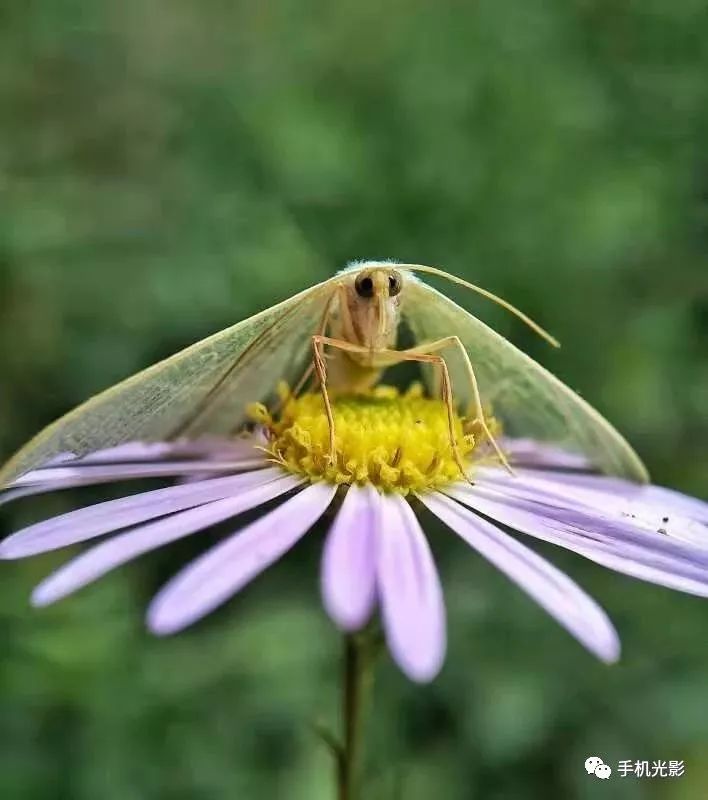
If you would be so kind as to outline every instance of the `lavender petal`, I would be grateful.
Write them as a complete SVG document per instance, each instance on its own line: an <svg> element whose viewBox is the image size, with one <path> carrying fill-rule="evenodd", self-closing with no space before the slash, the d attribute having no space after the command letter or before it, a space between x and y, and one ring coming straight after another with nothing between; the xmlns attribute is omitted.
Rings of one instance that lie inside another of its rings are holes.
<svg viewBox="0 0 708 800"><path fill-rule="evenodd" d="M43 485L46 491L51 491L57 488L68 488L77 483L84 485L95 483L168 476L191 475L203 473L228 472L265 467L268 463L263 455L253 455L236 460L201 460L123 463L100 465L86 464L78 466L59 466L34 470L19 477L9 488Z"/></svg>
<svg viewBox="0 0 708 800"><path fill-rule="evenodd" d="M148 626L154 632L161 635L176 632L198 620L226 601L257 575L287 552L309 529L327 508L336 492L336 486L318 483L309 486L277 508L210 550L180 572L155 597L148 611Z"/></svg>
<svg viewBox="0 0 708 800"><path fill-rule="evenodd" d="M440 493L419 494L419 499L433 513L483 556L526 592L590 651L603 661L610 663L619 659L620 645L616 631L604 611L570 578L516 540L463 506Z"/></svg>
<svg viewBox="0 0 708 800"><path fill-rule="evenodd" d="M587 458L580 454L567 451L553 445L528 438L520 438L514 439L506 438L501 441L502 448L512 463L516 465L529 467L584 470L590 469L591 465Z"/></svg>
<svg viewBox="0 0 708 800"><path fill-rule="evenodd" d="M0 490L0 506L4 505L10 502L34 495L43 493L49 490L42 486L29 486L31 487L12 488L4 490Z"/></svg>
<svg viewBox="0 0 708 800"><path fill-rule="evenodd" d="M484 469L478 471L478 485L494 489L507 496L557 508L576 508L616 519L651 532L659 533L703 547L708 547L708 527L695 519L685 515L686 505L682 500L694 500L680 495L678 502L671 496L658 495L652 491L659 487L640 486L622 481L626 489L621 493L617 490L618 479L597 478L592 482L566 482L561 475L560 480L550 474L544 476L522 469L514 477L497 470ZM602 491L608 485L610 491Z"/></svg>
<svg viewBox="0 0 708 800"><path fill-rule="evenodd" d="M59 465L108 464L115 464L123 462L162 461L171 458L240 458L251 452L254 446L266 444L262 435L256 433L243 438L230 438L203 436L197 439L184 439L168 442L145 442L135 441L95 451L79 457L71 453L63 453L51 459L40 467L39 470Z"/></svg>
<svg viewBox="0 0 708 800"><path fill-rule="evenodd" d="M684 494L672 489L660 486L653 485L642 488L648 501L657 505L665 505L670 508L675 507L678 512L708 525L708 503L697 498Z"/></svg>
<svg viewBox="0 0 708 800"><path fill-rule="evenodd" d="M0 544L0 558L7 559L19 558L56 549L162 516L229 496L247 487L271 481L283 474L281 469L271 468L220 478L216 478L188 484L163 488L89 506L32 525L11 535Z"/></svg>
<svg viewBox="0 0 708 800"><path fill-rule="evenodd" d="M708 503L702 500L665 487L632 483L618 478L593 474L555 472L551 473L538 472L533 470L520 470L520 477L550 481L563 491L567 487L596 492L606 497L612 494L625 499L654 506L663 511L665 515L678 514L708 524Z"/></svg>
<svg viewBox="0 0 708 800"><path fill-rule="evenodd" d="M534 537L563 547L620 572L671 588L701 596L708 596L708 551L622 522L599 512L591 513L587 510L564 508L550 508L514 497L504 497L478 485L472 487L458 484L445 488L444 493L502 524Z"/></svg>
<svg viewBox="0 0 708 800"><path fill-rule="evenodd" d="M68 595L117 567L141 555L263 504L301 485L303 481L290 475L285 475L270 482L245 489L235 497L228 497L181 512L129 531L101 543L74 559L52 574L36 587L32 596L32 603L36 606L46 606Z"/></svg>
<svg viewBox="0 0 708 800"><path fill-rule="evenodd" d="M376 599L376 535L382 528L382 513L381 496L371 484L361 487L354 485L348 488L345 498L325 541L322 563L322 590L324 606L332 620L343 630L352 631L361 628L371 615Z"/></svg>
<svg viewBox="0 0 708 800"><path fill-rule="evenodd" d="M438 673L444 660L446 645L445 610L442 590L437 572L427 540L408 502L398 495L382 496L384 526L378 529L378 553L377 576L384 628L389 648L395 661L408 677L417 682L430 682Z"/></svg>

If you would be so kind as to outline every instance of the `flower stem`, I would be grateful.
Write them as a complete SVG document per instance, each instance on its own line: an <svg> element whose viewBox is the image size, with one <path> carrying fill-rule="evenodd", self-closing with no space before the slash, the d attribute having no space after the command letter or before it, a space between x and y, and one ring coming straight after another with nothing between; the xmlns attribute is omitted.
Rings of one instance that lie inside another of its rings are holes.
<svg viewBox="0 0 708 800"><path fill-rule="evenodd" d="M344 647L342 692L343 742L338 763L338 800L356 800L361 762L364 721L364 709L371 681L371 649L363 635L346 635Z"/></svg>

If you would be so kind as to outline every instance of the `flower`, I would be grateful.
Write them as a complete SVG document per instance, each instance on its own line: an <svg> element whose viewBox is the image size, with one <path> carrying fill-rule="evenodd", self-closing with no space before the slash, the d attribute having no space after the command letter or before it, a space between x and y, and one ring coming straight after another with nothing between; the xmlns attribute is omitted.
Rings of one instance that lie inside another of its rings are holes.
<svg viewBox="0 0 708 800"><path fill-rule="evenodd" d="M461 418L453 418L455 434L471 480L464 481L451 454L446 406L415 388L404 394L383 386L369 394L335 399L336 460L328 458L328 425L320 395L305 394L297 398L282 393L282 411L274 416L259 404L250 409L259 426L240 439L150 444L132 443L80 458L58 459L19 478L0 495L0 504L23 496L75 486L135 478L171 476L181 480L178 484L92 505L34 524L8 537L0 546L0 556L10 560L48 551L115 533L71 560L37 586L31 598L37 607L53 603L137 556L277 499L282 502L184 567L154 598L147 613L148 628L159 635L177 632L211 612L294 546L329 509L335 509L323 552L321 578L324 605L331 618L345 632L364 627L378 604L389 649L402 671L414 681L430 681L442 667L446 646L445 610L441 583L417 513L424 507L532 597L591 652L607 663L618 659L620 647L617 633L603 610L576 583L499 526L563 547L619 572L696 595L708 596L708 504L668 489L592 474L582 458L530 440L504 440L504 448L514 467L513 475L491 460L489 442Z"/></svg>

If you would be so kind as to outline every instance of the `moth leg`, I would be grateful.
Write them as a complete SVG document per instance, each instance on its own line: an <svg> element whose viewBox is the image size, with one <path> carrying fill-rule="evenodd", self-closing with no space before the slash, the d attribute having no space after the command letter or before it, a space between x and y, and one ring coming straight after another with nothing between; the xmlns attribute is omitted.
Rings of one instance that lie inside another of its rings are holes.
<svg viewBox="0 0 708 800"><path fill-rule="evenodd" d="M292 389L290 394L294 397L298 396L314 373L315 369L314 365L314 361L311 361L298 381Z"/></svg>
<svg viewBox="0 0 708 800"><path fill-rule="evenodd" d="M470 483L473 484L468 475L461 456L454 426L455 413L452 386L447 363L442 356L429 353L415 352L409 350L403 351L394 351L403 360L434 364L439 368L441 379L441 392L443 401L446 407L449 441L455 462L463 478Z"/></svg>
<svg viewBox="0 0 708 800"><path fill-rule="evenodd" d="M284 407L286 402L290 398L297 398L304 387L315 371L314 361L311 361L306 368L296 384L293 388L288 387L288 393L279 397L272 407L271 413L273 416L280 414Z"/></svg>
<svg viewBox="0 0 708 800"><path fill-rule="evenodd" d="M377 363L386 363L390 365L403 361L414 361L432 364L440 369L442 398L446 406L449 438L454 460L462 476L469 481L461 455L455 434L454 425L455 414L451 380L446 361L442 356L425 351L428 346L400 351L385 349L375 351ZM321 372L326 373L323 358L319 348L324 344L338 348L347 352L358 353L370 353L370 349L346 341L320 336L314 336L313 341L314 352L319 354L320 362L319 367L316 355L315 368L319 377ZM334 456L334 422L331 416L331 409L325 387L322 382L323 396L327 415L330 426L330 453Z"/></svg>
<svg viewBox="0 0 708 800"><path fill-rule="evenodd" d="M320 324L315 335L320 336L325 336L332 312L333 301L338 296L333 292L329 298L324 311ZM292 391L292 395L296 398L303 389L315 370L315 362L313 361L308 366Z"/></svg>
<svg viewBox="0 0 708 800"><path fill-rule="evenodd" d="M515 475L505 455L492 435L484 415L478 383L474 369L468 354L459 337L453 335L439 340L412 348L401 353L407 353L419 351L426 352L434 352L449 346L457 347L463 359L469 378L476 410L476 417L495 451L501 463L510 474Z"/></svg>
<svg viewBox="0 0 708 800"><path fill-rule="evenodd" d="M336 460L335 431L335 427L333 413L331 403L327 389L327 377L325 360L323 348L323 344L339 344L339 340L330 340L326 337L316 333L312 338L313 358L313 366L319 382L329 429L329 458L330 464L335 464Z"/></svg>
<svg viewBox="0 0 708 800"><path fill-rule="evenodd" d="M313 356L313 365L320 386L329 428L329 456L331 464L336 462L335 425L331 403L327 389L327 379L326 356L324 352L325 345L347 352L361 354L371 354L370 349L347 341L342 339L338 339L315 333L312 338ZM389 351L395 354L397 351Z"/></svg>
<svg viewBox="0 0 708 800"><path fill-rule="evenodd" d="M296 398L301 392L315 371L315 362L314 360L309 363L296 383L290 391L290 396ZM329 324L333 303L337 293L332 293L327 301L322 318L316 330L316 335L323 336L326 332L327 327ZM272 410L275 415L282 410L285 401L280 398Z"/></svg>

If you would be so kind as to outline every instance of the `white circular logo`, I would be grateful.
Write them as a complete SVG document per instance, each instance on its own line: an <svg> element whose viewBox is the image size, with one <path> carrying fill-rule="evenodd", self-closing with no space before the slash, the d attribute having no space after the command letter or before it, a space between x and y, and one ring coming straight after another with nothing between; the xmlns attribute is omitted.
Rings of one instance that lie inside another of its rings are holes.
<svg viewBox="0 0 708 800"><path fill-rule="evenodd" d="M585 761L585 769L588 774L594 774L597 767L603 763L602 759L596 756L590 756Z"/></svg>
<svg viewBox="0 0 708 800"><path fill-rule="evenodd" d="M608 779L611 776L612 772L611 768L603 762L602 758L595 756L590 756L585 761L585 769L588 774L593 774L598 778L604 780Z"/></svg>

